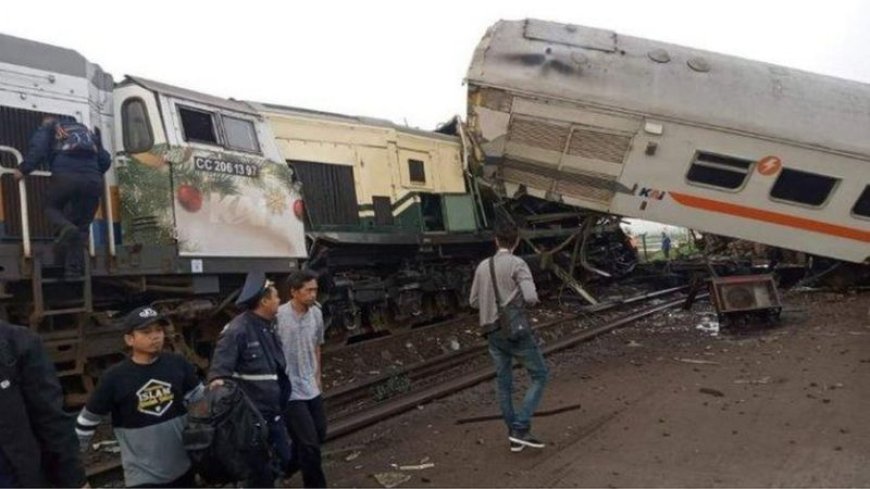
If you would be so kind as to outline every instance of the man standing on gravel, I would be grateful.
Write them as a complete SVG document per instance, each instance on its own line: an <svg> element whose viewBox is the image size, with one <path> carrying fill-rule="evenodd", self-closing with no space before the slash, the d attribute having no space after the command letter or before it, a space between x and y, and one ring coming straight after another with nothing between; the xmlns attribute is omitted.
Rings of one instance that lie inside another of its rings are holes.
<svg viewBox="0 0 870 489"><path fill-rule="evenodd" d="M286 364L286 371L293 387L285 418L293 444L294 458L302 473L305 488L322 488L327 486L322 466L321 446L326 436L326 419L322 397L321 364L321 346L324 342L325 329L322 312L316 301L318 290L317 276L306 270L299 270L289 277L290 300L278 308L277 329L280 337Z"/></svg>
<svg viewBox="0 0 870 489"><path fill-rule="evenodd" d="M500 326L499 315L502 309L509 305L520 308L533 305L539 302L533 278L526 262L512 253L519 241L518 229L512 224L497 225L495 232L498 251L494 256L481 262L475 272L469 299L471 307L479 309L479 316L482 333L488 340L490 353L496 366L498 395L501 411L508 428L511 452L520 452L526 447L542 448L546 445L530 433L531 418L541 398L548 376L548 370L534 335L530 330L511 340L511 333ZM512 366L516 357L525 367L532 381L525 395L520 409L515 411L512 399L513 389ZM501 305L497 304L498 296L501 300Z"/></svg>

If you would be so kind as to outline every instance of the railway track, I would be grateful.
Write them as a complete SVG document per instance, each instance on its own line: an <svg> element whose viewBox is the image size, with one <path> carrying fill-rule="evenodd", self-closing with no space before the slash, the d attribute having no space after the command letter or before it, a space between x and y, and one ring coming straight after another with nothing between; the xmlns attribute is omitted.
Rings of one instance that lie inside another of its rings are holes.
<svg viewBox="0 0 870 489"><path fill-rule="evenodd" d="M496 372L489 362L486 343L482 341L466 349L432 358L391 373L325 392L330 420L327 439L334 439L348 434L431 401L454 393L493 378ZM560 351L597 336L684 303L686 287L678 287L639 296L624 301L588 308L578 313L536 325L534 329L543 342L542 352L547 355ZM376 387L396 378L403 378L416 387L393 397L379 402L371 396ZM664 300L664 303L644 307L651 300Z"/></svg>

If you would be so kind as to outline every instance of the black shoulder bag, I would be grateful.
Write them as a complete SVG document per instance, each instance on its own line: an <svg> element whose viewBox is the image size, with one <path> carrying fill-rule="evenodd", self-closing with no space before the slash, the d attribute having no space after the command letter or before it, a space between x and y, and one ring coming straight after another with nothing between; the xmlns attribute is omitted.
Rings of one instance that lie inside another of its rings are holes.
<svg viewBox="0 0 870 489"><path fill-rule="evenodd" d="M489 266L493 288L495 293L498 320L502 334L508 339L512 341L517 341L531 334L531 326L525 313L525 309L520 305L516 305L514 300L503 306L501 296L499 291L495 272L494 257L490 259Z"/></svg>

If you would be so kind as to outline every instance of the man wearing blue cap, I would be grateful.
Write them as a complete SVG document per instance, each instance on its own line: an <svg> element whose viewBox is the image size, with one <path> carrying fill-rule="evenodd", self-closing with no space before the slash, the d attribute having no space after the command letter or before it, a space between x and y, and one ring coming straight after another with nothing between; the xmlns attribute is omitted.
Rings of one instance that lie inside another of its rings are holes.
<svg viewBox="0 0 870 489"><path fill-rule="evenodd" d="M211 385L220 385L224 377L237 381L268 424L270 443L281 467L287 467L291 457L290 442L282 417L290 395L290 382L285 371L285 363L280 341L276 333L274 324L280 302L277 291L273 285L262 272L249 272L235 304L246 310L237 316L224 328L216 345L208 378ZM245 483L246 487L273 487L276 475L271 469L270 462L259 457L253 457L250 461L253 477Z"/></svg>

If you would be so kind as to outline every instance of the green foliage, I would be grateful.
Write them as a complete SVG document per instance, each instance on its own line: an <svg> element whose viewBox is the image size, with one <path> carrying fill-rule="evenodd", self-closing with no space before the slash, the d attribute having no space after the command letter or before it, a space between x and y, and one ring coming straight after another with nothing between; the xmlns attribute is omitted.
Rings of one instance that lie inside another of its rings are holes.
<svg viewBox="0 0 870 489"><path fill-rule="evenodd" d="M121 218L124 234L133 241L149 243L167 243L173 241L171 226L172 191L169 175L167 169L156 169L134 161L118 166L116 172L121 188Z"/></svg>

